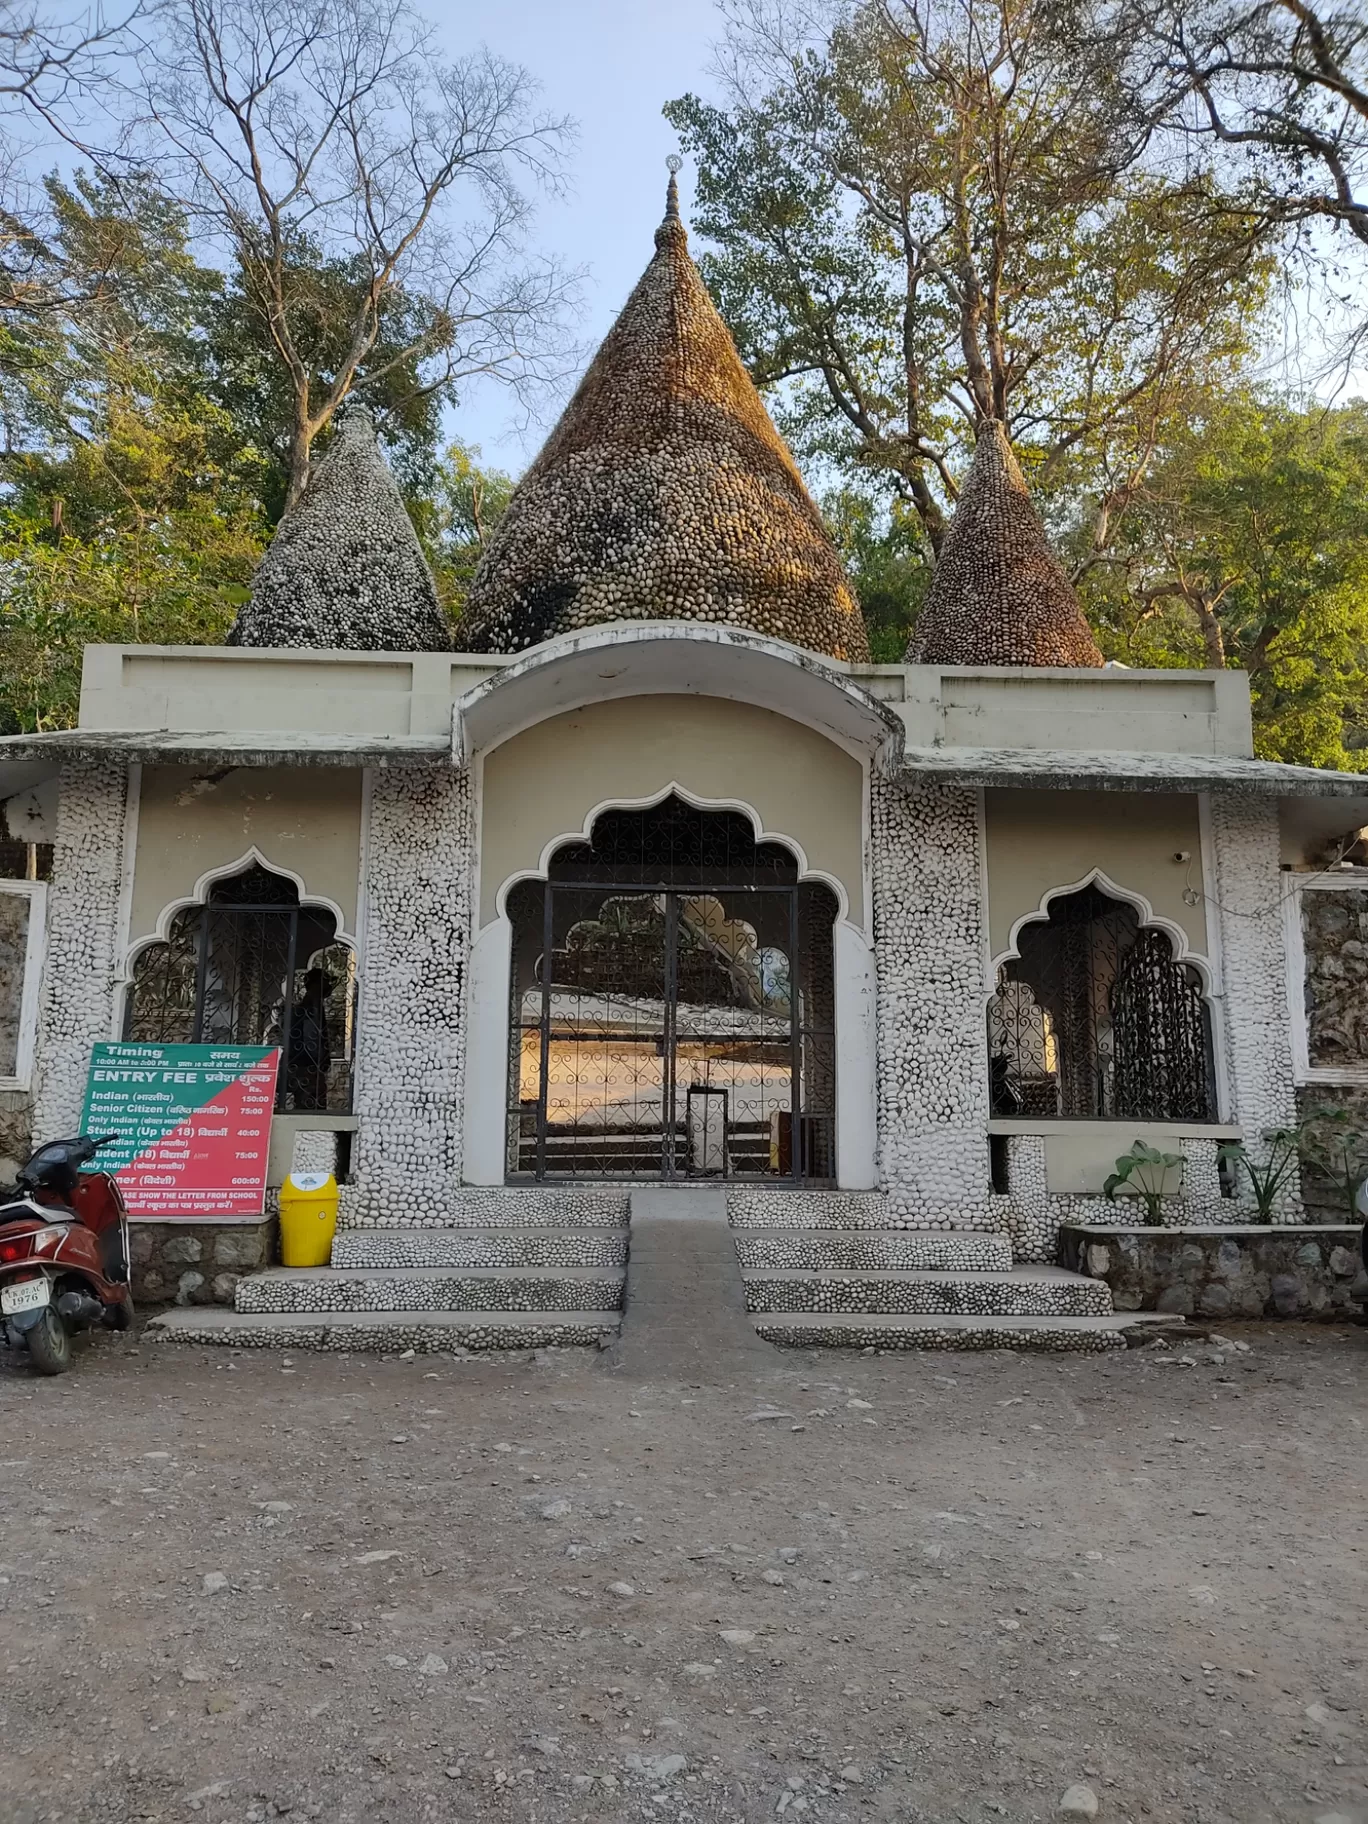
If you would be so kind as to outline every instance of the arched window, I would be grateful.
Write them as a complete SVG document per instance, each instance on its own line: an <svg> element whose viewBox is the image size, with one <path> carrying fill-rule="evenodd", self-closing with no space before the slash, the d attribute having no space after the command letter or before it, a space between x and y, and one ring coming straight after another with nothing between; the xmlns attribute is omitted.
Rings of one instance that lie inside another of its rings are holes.
<svg viewBox="0 0 1368 1824"><path fill-rule="evenodd" d="M351 946L338 941L336 919L322 907L301 904L295 883L258 864L213 884L205 904L185 908L173 917L167 940L147 946L137 957L125 1015L125 1039L144 1042L279 1045L282 1051L276 1107L281 1112L348 1112L355 1033L355 958Z"/></svg>
<svg viewBox="0 0 1368 1824"><path fill-rule="evenodd" d="M1175 959L1170 936L1155 926L1142 925L1134 907L1091 885L1051 900L1048 916L1021 929L1019 955L1002 965L988 1017L992 1105L994 1116L1101 1118L1203 1122L1215 1119L1209 1006L1196 968Z"/></svg>

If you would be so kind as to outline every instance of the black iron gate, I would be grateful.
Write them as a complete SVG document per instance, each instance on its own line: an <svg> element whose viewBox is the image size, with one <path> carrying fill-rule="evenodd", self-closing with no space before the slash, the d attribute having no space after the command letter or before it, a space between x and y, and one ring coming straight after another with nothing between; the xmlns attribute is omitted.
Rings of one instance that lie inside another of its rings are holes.
<svg viewBox="0 0 1368 1824"><path fill-rule="evenodd" d="M834 1177L833 895L823 885L797 881L794 857L779 845L756 845L748 821L732 813L703 813L673 798L647 812L611 812L598 819L591 842L560 851L548 882L524 882L509 899L514 934L509 1173L541 1179L662 1178L825 1180Z"/></svg>

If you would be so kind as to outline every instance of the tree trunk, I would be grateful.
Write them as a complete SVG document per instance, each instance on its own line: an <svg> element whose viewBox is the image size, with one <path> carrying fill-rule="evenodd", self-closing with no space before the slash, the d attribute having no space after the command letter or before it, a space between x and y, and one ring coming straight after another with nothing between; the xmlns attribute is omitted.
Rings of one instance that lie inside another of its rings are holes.
<svg viewBox="0 0 1368 1824"><path fill-rule="evenodd" d="M297 419L292 431L289 455L289 479L284 509L288 513L299 501L309 481L311 469L311 448L316 428Z"/></svg>
<svg viewBox="0 0 1368 1824"><path fill-rule="evenodd" d="M1206 667L1210 669L1226 669L1227 661L1222 628L1214 608L1203 592L1196 591L1193 597L1193 605L1198 619L1204 642L1206 657Z"/></svg>

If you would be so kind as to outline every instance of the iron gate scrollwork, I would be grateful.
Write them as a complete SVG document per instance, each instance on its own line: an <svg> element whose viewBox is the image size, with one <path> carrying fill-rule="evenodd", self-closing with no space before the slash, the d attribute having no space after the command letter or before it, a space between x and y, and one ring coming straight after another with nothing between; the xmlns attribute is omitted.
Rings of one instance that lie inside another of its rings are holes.
<svg viewBox="0 0 1368 1824"><path fill-rule="evenodd" d="M1210 1012L1196 968L1176 960L1167 933L1141 924L1135 908L1092 885L1051 900L1048 917L1022 927L1019 955L1002 966L988 1016L992 1105L994 1116L1126 1118L1207 1122L1215 1119Z"/></svg>
<svg viewBox="0 0 1368 1824"><path fill-rule="evenodd" d="M829 888L799 879L794 854L778 843L757 843L748 818L734 812L701 811L673 795L648 810L609 810L596 819L590 841L566 844L553 856L547 881L520 882L508 898L513 944L508 1164L511 1175L542 1179L623 1177L818 1180L834 1178L835 1051L832 934L837 904Z"/></svg>
<svg viewBox="0 0 1368 1824"><path fill-rule="evenodd" d="M166 941L147 946L137 957L125 1015L124 1038L141 1042L279 1045L281 1052L276 1105L279 1112L349 1112L355 1036L355 957L350 945L338 942L335 917L321 907L301 905L295 883L258 864L213 884L205 904L186 908L173 917Z"/></svg>

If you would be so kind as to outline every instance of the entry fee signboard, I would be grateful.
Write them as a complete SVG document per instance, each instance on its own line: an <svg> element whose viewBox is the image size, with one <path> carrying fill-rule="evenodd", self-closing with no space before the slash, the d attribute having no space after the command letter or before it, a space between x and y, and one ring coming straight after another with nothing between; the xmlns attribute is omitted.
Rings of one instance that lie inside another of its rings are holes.
<svg viewBox="0 0 1368 1824"><path fill-rule="evenodd" d="M259 1216L263 1213L271 1123L280 1053L275 1047L216 1045L172 1045L102 1042L93 1047L82 1131L96 1135L118 1133L120 1140L97 1156L101 1167L116 1174L131 1216L200 1218L228 1215Z"/></svg>

